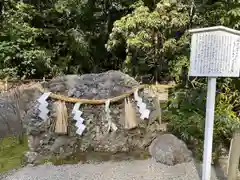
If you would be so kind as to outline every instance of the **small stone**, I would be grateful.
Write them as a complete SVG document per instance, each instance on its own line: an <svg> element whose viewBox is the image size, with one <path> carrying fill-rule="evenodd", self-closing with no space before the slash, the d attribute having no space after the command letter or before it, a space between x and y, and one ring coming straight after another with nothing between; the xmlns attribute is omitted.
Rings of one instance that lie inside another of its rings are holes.
<svg viewBox="0 0 240 180"><path fill-rule="evenodd" d="M114 114L120 114L119 110L117 109L113 109L112 112Z"/></svg>
<svg viewBox="0 0 240 180"><path fill-rule="evenodd" d="M38 153L37 152L33 152L29 151L25 153L24 156L24 162L27 164L35 164L37 160L38 156Z"/></svg>
<svg viewBox="0 0 240 180"><path fill-rule="evenodd" d="M68 93L68 97L69 95L70 97L74 95L74 93L76 90L76 88L72 88L74 89L69 89Z"/></svg>
<svg viewBox="0 0 240 180"><path fill-rule="evenodd" d="M58 152L62 155L63 155L65 151L64 151L63 147L60 147L60 152Z"/></svg>
<svg viewBox="0 0 240 180"><path fill-rule="evenodd" d="M27 167L34 167L34 164L29 164L27 165L25 166Z"/></svg>
<svg viewBox="0 0 240 180"><path fill-rule="evenodd" d="M153 141L149 147L149 151L151 156L158 162L168 165L174 165L182 163L191 161L192 159L192 152L189 150L184 142L173 135L171 134L162 134L164 135L160 135L155 139Z"/></svg>
<svg viewBox="0 0 240 180"><path fill-rule="evenodd" d="M68 143L68 138L63 136L64 137L61 136L57 138L54 142L51 148L51 151L54 152L59 151L59 149L62 145L63 146Z"/></svg>
<svg viewBox="0 0 240 180"><path fill-rule="evenodd" d="M38 147L40 144L40 138L37 136L33 136L29 135L28 138L28 146L30 151L36 151Z"/></svg>

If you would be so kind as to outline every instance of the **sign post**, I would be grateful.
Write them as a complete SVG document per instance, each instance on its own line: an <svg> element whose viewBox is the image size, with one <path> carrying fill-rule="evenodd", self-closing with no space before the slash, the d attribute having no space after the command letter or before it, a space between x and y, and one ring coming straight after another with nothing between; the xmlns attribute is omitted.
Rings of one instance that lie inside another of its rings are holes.
<svg viewBox="0 0 240 180"><path fill-rule="evenodd" d="M211 170L212 152L213 133L214 121L214 116L215 102L216 84L216 77L211 77L209 78L208 79L207 95L206 110L205 131L204 138L204 153L203 155L202 180L210 180Z"/></svg>
<svg viewBox="0 0 240 180"><path fill-rule="evenodd" d="M207 77L208 79L207 97L205 125L204 142L203 164L202 173L202 180L210 180L211 176L212 149L213 138L214 118L215 101L216 85L216 81L217 77L239 77L240 67L240 31L235 30L221 26L214 26L216 27L203 28L190 30L189 32L192 33L191 42L190 68L189 75L190 76Z"/></svg>

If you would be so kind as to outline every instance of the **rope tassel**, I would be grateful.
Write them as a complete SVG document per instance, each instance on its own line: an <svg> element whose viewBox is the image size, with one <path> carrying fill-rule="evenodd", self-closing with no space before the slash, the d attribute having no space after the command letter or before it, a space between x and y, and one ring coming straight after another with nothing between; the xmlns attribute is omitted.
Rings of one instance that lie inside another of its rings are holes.
<svg viewBox="0 0 240 180"><path fill-rule="evenodd" d="M56 118L55 129L55 133L66 134L67 134L68 124L68 117L67 108L65 102L59 101L58 101L54 103L54 109L55 107L57 117Z"/></svg>
<svg viewBox="0 0 240 180"><path fill-rule="evenodd" d="M107 132L109 133L111 129L114 131L116 131L118 129L115 123L112 122L110 112L111 112L109 107L110 105L110 100L108 100L105 102L105 106L106 118L108 122L108 128Z"/></svg>
<svg viewBox="0 0 240 180"><path fill-rule="evenodd" d="M125 98L125 124L124 122L125 126L125 129L132 129L138 126L138 123L136 117L136 112L132 104L129 99L130 98Z"/></svg>

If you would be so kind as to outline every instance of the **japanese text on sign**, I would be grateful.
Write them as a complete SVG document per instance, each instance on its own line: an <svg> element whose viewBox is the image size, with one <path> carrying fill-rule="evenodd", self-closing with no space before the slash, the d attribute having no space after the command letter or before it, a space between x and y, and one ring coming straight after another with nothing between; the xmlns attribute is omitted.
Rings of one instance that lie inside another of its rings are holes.
<svg viewBox="0 0 240 180"><path fill-rule="evenodd" d="M239 77L240 53L240 36L220 31L216 31L212 32L206 32L196 33L192 35L191 51L190 64L190 70L189 75L192 76L218 77Z"/></svg>

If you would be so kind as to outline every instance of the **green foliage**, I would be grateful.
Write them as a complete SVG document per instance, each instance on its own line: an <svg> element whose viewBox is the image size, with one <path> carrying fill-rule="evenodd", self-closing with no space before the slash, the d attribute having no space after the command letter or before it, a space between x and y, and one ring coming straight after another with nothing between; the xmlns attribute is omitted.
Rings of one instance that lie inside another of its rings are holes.
<svg viewBox="0 0 240 180"><path fill-rule="evenodd" d="M239 29L240 27L240 19L239 21L240 13L240 5L238 0L227 0L229 1L223 0L217 0L219 1L214 1L216 2L206 4L201 7L203 9L205 21L207 24L208 25L212 26L215 25L222 25L230 27Z"/></svg>
<svg viewBox="0 0 240 180"><path fill-rule="evenodd" d="M124 66L123 67L125 71L133 75L140 74L144 74L148 73L154 75L155 77L164 76L163 73L167 76L169 75L179 80L179 77L182 73L182 68L188 66L188 59L185 52L189 44L188 34L184 31L188 28L189 20L188 12L189 6L180 2L174 1L160 1L156 6L156 8L152 12L147 6L141 5L137 7L132 13L122 18L114 23L114 26L108 40L107 49L117 57L117 50L124 46L126 54L126 57L123 62Z"/></svg>
<svg viewBox="0 0 240 180"><path fill-rule="evenodd" d="M0 28L0 78L7 76L14 77L32 77L36 78L49 77L64 73L83 73L100 71L106 67L110 69L109 66L114 64L108 62L108 55L104 45L106 42L114 20L131 9L132 1L107 1L75 0L35 1L27 0L23 3L14 0L10 1L4 1L0 4L1 10L1 18L2 22Z"/></svg>
<svg viewBox="0 0 240 180"><path fill-rule="evenodd" d="M36 45L35 39L41 35L42 31L36 28L31 27L29 23L32 19L32 16L36 13L32 6L25 4L19 3L14 4L14 9L10 9L3 14L5 20L1 26L1 32L0 41L1 39L0 48L0 77L8 75L11 76L16 76L20 75L30 76L36 73L37 66L41 67L44 66L49 66L49 58L43 48Z"/></svg>
<svg viewBox="0 0 240 180"><path fill-rule="evenodd" d="M135 1L131 0L56 0L52 1L42 0L25 0L22 3L16 0L10 0L0 2L0 18L2 22L0 26L0 77L10 76L13 77L30 77L41 78L46 75L50 77L64 73L80 73L97 72L110 69L119 69L134 75L140 75L151 74L157 80L165 76L178 82L182 82L189 65L189 40L188 29L200 26L211 26L219 24L234 28L239 28L239 3L235 0L227 1L223 0L213 1L189 1L183 0L179 1L173 0L139 0Z"/></svg>
<svg viewBox="0 0 240 180"><path fill-rule="evenodd" d="M169 122L169 130L189 144L192 144L198 158L202 158L203 148L205 116L206 92L206 85L203 85L195 89L179 89L172 93L169 103L169 112L168 116ZM233 112L233 107L239 103L239 96L237 91L233 91L228 88L224 88L217 94L216 101L215 117L214 130L214 135L213 156L215 161L221 151L221 147L229 147L230 140L234 129L240 126L240 121L237 116L236 112Z"/></svg>

